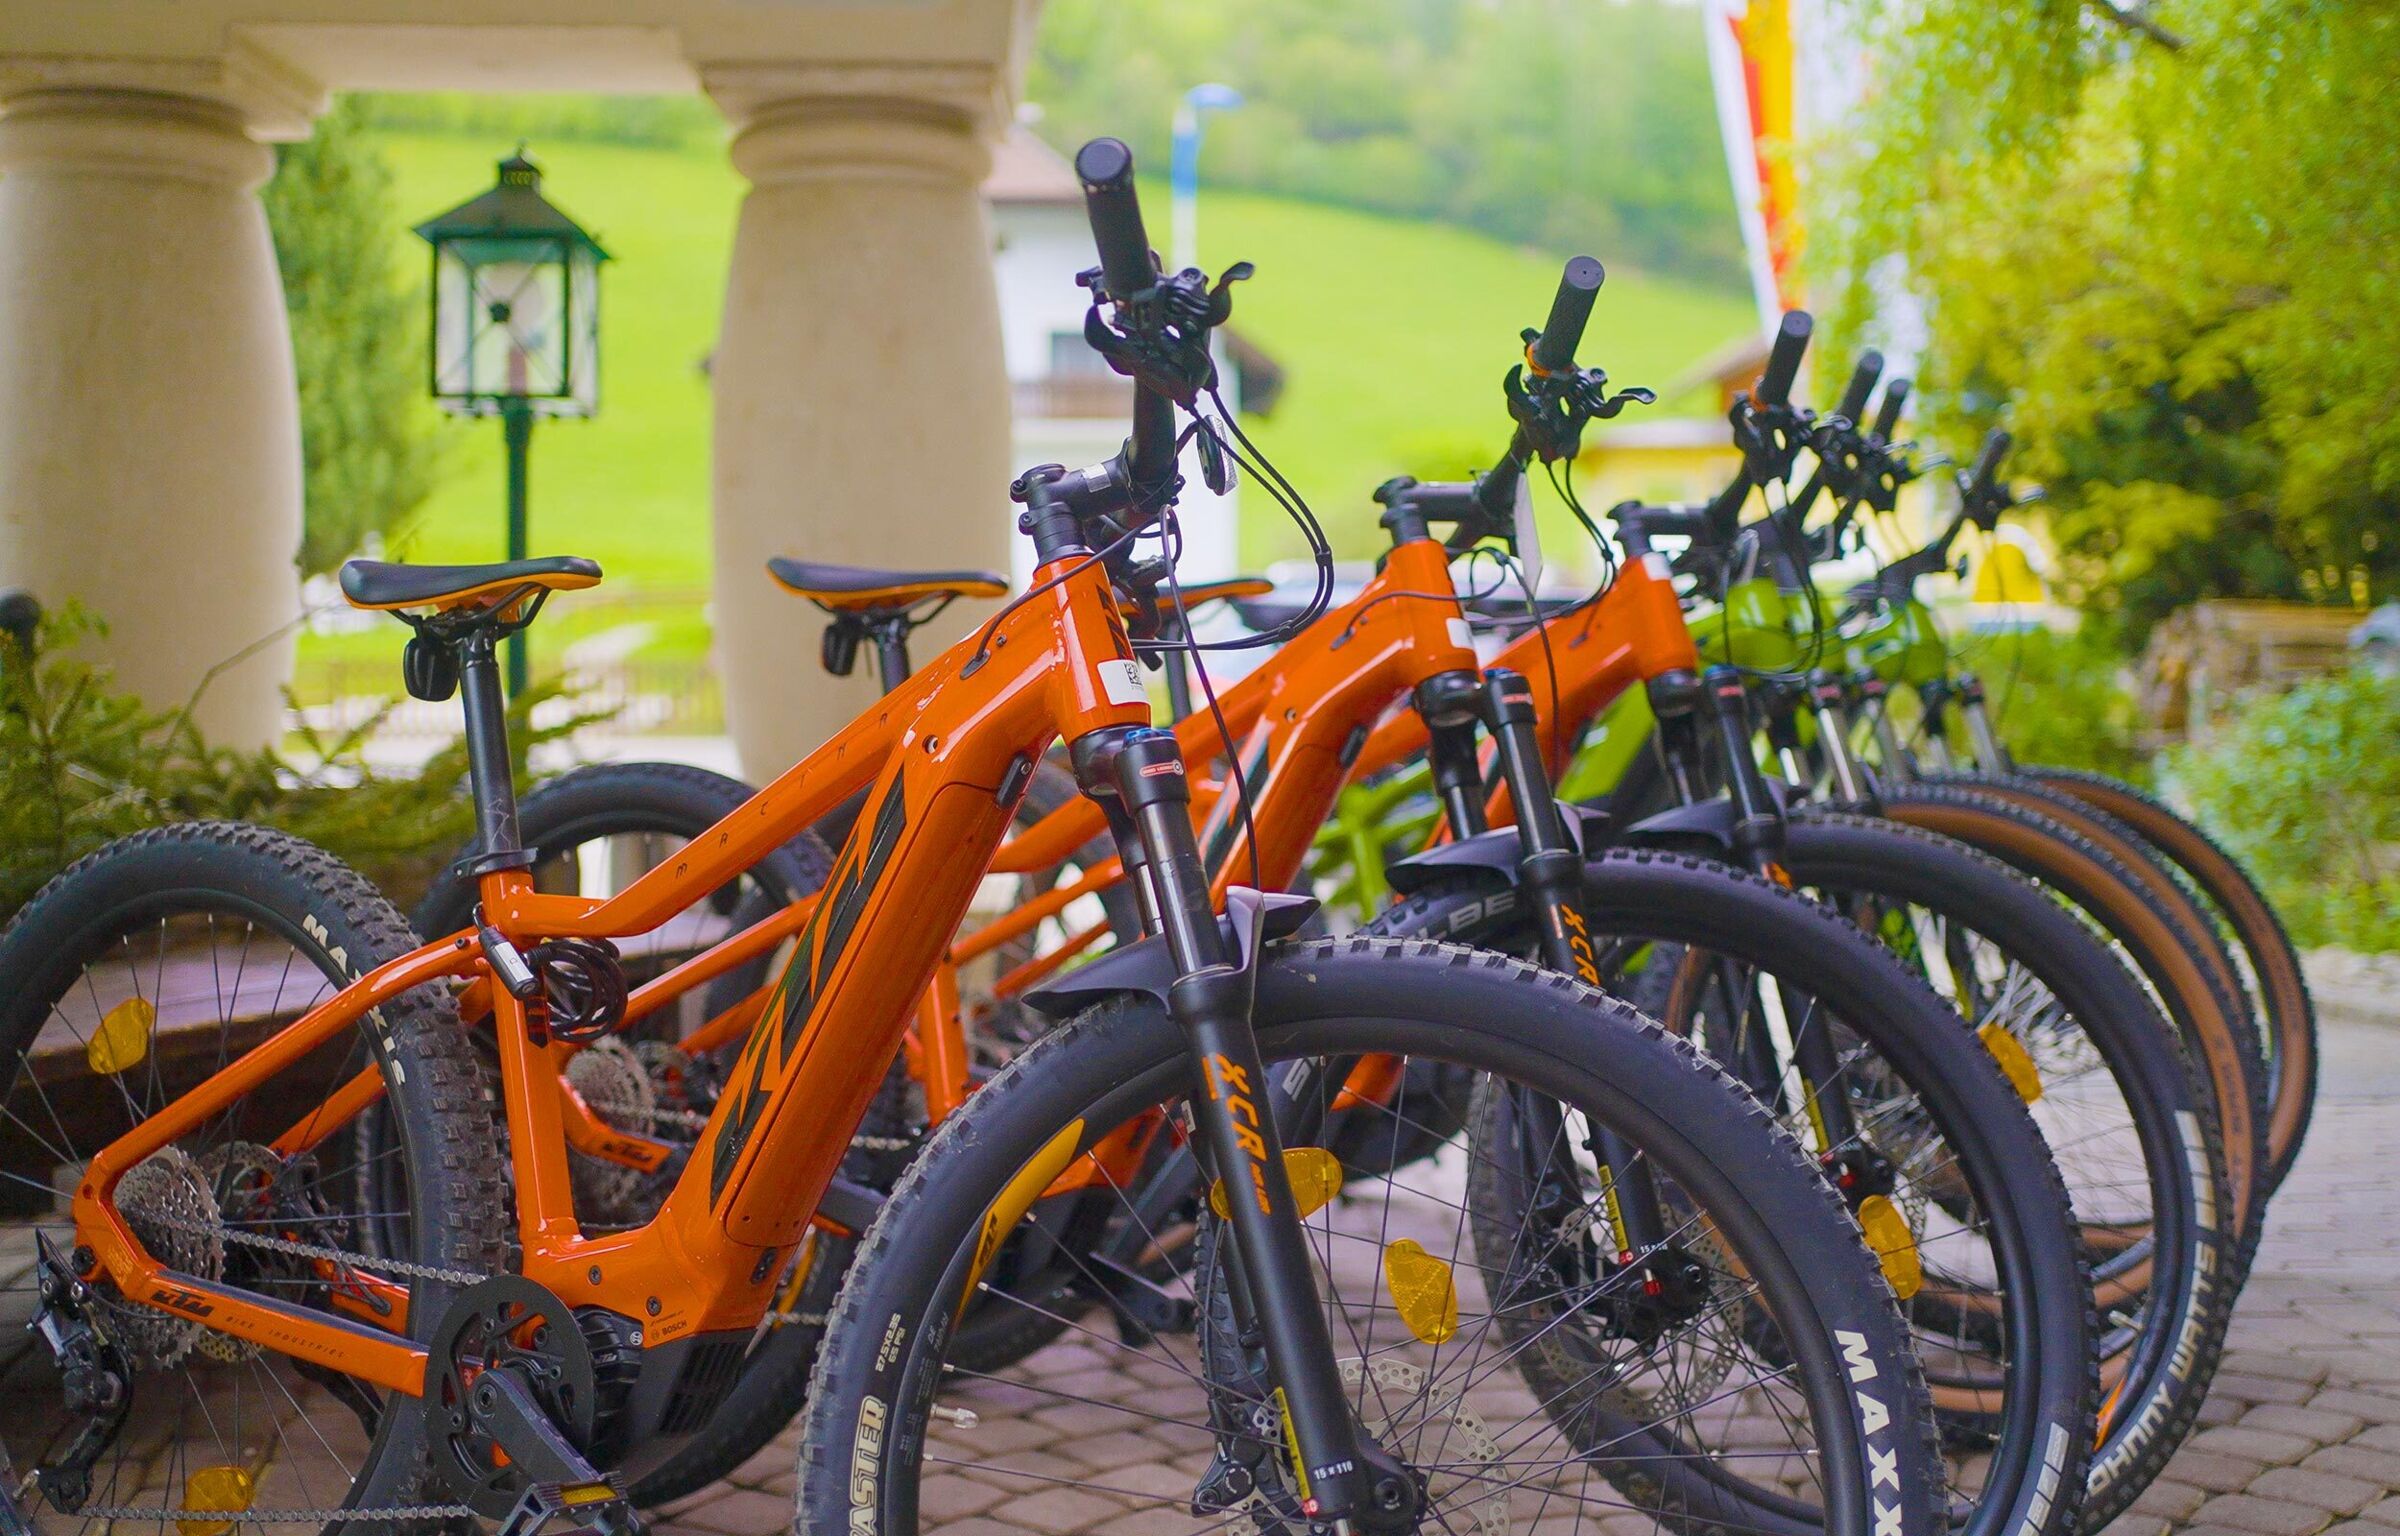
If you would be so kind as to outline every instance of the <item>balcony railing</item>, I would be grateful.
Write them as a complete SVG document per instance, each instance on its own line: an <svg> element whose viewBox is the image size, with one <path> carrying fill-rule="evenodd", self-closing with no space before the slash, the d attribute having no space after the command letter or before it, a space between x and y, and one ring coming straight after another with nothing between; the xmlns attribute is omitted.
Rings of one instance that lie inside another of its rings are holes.
<svg viewBox="0 0 2400 1536"><path fill-rule="evenodd" d="M1124 417L1131 408L1132 388L1130 380L1111 374L1064 374L1012 381L1014 412L1020 419L1049 420L1112 419Z"/></svg>

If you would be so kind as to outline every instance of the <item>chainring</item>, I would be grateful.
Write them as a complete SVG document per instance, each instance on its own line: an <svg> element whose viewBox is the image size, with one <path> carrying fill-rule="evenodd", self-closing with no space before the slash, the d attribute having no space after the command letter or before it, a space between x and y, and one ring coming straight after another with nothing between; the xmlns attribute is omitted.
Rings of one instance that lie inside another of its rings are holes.
<svg viewBox="0 0 2400 1536"><path fill-rule="evenodd" d="M566 1303L542 1286L517 1275L497 1275L469 1287L446 1310L430 1341L425 1390L421 1402L428 1450L437 1471L455 1497L488 1518L505 1518L525 1488L523 1472L507 1464L495 1441L473 1424L466 1397L477 1375L503 1364L518 1370L556 1426L577 1446L590 1446L599 1411L598 1368L593 1349Z"/></svg>

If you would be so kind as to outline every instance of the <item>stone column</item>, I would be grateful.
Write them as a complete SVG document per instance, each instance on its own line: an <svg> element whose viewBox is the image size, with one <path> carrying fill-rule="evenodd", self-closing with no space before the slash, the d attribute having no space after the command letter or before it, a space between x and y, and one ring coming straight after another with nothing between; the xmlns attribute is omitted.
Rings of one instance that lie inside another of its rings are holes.
<svg viewBox="0 0 2400 1536"><path fill-rule="evenodd" d="M731 158L752 185L740 213L714 370L715 634L728 718L746 775L761 782L799 760L876 696L871 657L847 680L830 679L817 664L824 614L773 585L762 567L772 554L884 568L1008 570L1014 511L1008 502L1010 411L987 221L979 190L990 156L972 107L908 94L842 95L828 90L754 101L716 89L738 127ZM990 603L962 603L917 639L920 662L994 609Z"/></svg>
<svg viewBox="0 0 2400 1536"><path fill-rule="evenodd" d="M292 357L276 259L256 190L274 168L270 149L251 140L234 110L168 94L83 88L31 91L0 104L0 584L27 586L48 606L79 598L109 624L96 654L154 708L178 709L199 690L194 717L212 742L256 747L278 735L299 597L295 565L301 518L300 448Z"/></svg>

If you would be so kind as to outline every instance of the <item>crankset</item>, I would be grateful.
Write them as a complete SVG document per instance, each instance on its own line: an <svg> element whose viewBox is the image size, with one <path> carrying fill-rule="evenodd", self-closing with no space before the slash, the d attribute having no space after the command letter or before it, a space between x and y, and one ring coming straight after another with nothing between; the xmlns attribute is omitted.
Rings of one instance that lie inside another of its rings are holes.
<svg viewBox="0 0 2400 1536"><path fill-rule="evenodd" d="M468 1288L448 1307L431 1341L422 1409L431 1459L456 1496L480 1515L502 1521L502 1536L532 1536L559 1518L603 1536L636 1536L646 1528L622 1492L588 1457L616 1404L604 1400L616 1383L571 1309L552 1292L519 1276L501 1274Z"/></svg>

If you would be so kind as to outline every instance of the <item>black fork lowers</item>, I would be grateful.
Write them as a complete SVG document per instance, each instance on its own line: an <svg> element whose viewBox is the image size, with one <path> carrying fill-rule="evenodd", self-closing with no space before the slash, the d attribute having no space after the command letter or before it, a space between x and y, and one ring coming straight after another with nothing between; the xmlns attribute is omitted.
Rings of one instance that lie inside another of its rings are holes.
<svg viewBox="0 0 2400 1536"><path fill-rule="evenodd" d="M1583 907L1583 850L1567 829L1541 751L1531 687L1523 675L1496 667L1484 673L1479 694L1480 715L1495 744L1496 763L1509 789L1519 841L1518 888L1535 915L1546 965L1596 988L1602 985L1595 944ZM1602 1204L1620 1264L1659 1252L1667 1240L1667 1226L1656 1190L1635 1149L1612 1131L1601 1129L1590 1146L1607 1175ZM1527 1106L1527 1112L1555 1116L1556 1105ZM1653 1293L1663 1284L1656 1274L1644 1277Z"/></svg>
<svg viewBox="0 0 2400 1536"><path fill-rule="evenodd" d="M1188 783L1174 734L1146 726L1098 731L1076 742L1071 753L1080 784L1106 811L1123 850L1139 850L1175 974L1168 1005L1190 1046L1199 1090L1190 1101L1200 1146L1225 1192L1240 1284L1235 1293L1261 1337L1297 1452L1303 1514L1312 1520L1374 1534L1415 1531L1422 1500L1417 1484L1399 1463L1361 1436L1343 1387L1289 1178L1253 1025L1256 942L1228 934L1216 916L1191 820Z"/></svg>

